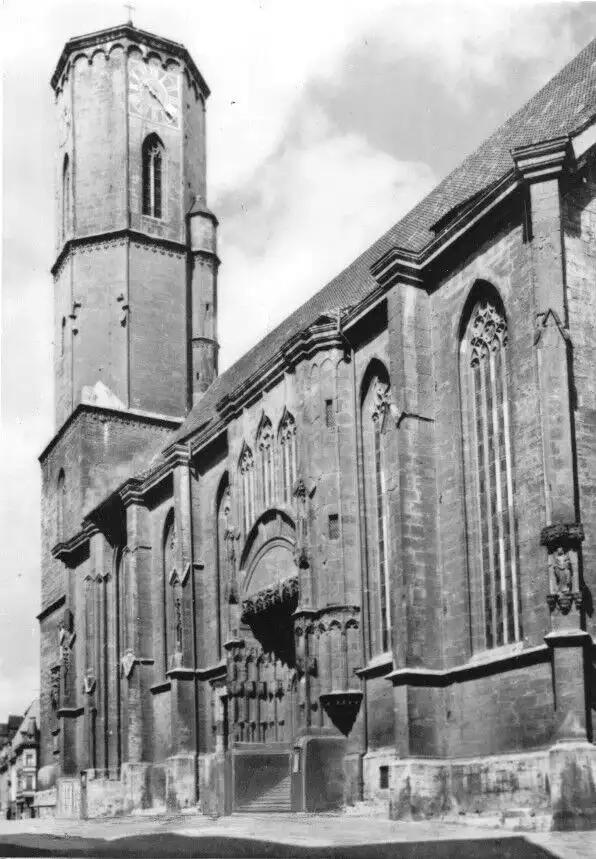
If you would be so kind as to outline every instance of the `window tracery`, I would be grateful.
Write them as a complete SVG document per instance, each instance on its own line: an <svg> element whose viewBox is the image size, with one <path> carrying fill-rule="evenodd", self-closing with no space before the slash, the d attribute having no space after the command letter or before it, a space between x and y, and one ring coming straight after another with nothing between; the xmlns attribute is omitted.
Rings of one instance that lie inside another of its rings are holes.
<svg viewBox="0 0 596 859"><path fill-rule="evenodd" d="M266 508L270 507L273 501L274 493L273 443L273 430L271 422L268 417L264 416L260 425L257 437L257 448L259 452L261 463L262 497L264 506Z"/></svg>
<svg viewBox="0 0 596 859"><path fill-rule="evenodd" d="M178 557L178 542L176 525L173 511L171 511L166 521L164 537L164 544L163 555L165 603L165 640L164 645L166 670L174 666L181 658L183 639L182 589L182 577L177 569Z"/></svg>
<svg viewBox="0 0 596 859"><path fill-rule="evenodd" d="M363 433L367 531L369 575L371 579L372 598L374 605L370 605L371 624L374 628L373 636L375 649L382 653L390 649L390 626L391 622L388 515L386 482L387 454L386 427L391 401L391 393L387 371L380 365L371 371L364 393L361 419Z"/></svg>
<svg viewBox="0 0 596 859"><path fill-rule="evenodd" d="M460 365L464 438L464 460L466 480L466 496L470 501L467 510L469 542L472 641L474 649L491 648L519 640L521 636L520 586L517 553L507 367L507 321L498 296L492 292L479 298L473 306L462 340Z"/></svg>
<svg viewBox="0 0 596 859"><path fill-rule="evenodd" d="M296 480L297 466L297 450L296 427L295 419L290 412L286 411L280 423L278 436L281 454L282 487L283 501L287 504L291 504L294 484Z"/></svg>
<svg viewBox="0 0 596 859"><path fill-rule="evenodd" d="M255 515L255 466L253 453L246 443L243 447L239 462L239 470L241 479L242 489L243 520L245 533L249 531L251 525Z"/></svg>

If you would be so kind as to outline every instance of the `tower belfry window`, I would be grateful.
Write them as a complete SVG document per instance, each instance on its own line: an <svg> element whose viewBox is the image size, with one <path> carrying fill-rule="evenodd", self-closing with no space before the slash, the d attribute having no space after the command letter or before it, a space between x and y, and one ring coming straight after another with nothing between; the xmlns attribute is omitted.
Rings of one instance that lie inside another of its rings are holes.
<svg viewBox="0 0 596 859"><path fill-rule="evenodd" d="M159 137L155 134L151 134L144 140L142 151L142 208L143 214L156 218L162 218L162 199L163 165L164 147Z"/></svg>

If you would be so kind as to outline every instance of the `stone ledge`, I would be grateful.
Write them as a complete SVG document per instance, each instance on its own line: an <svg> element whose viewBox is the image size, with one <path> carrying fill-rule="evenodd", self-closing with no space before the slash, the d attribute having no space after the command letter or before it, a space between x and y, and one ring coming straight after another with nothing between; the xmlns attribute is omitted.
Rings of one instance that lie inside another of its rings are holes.
<svg viewBox="0 0 596 859"><path fill-rule="evenodd" d="M412 686L445 687L457 682L463 682L548 661L550 657L550 648L546 645L539 645L534 647L512 652L498 653L494 657L466 663L450 669L431 669L420 667L405 668L394 670L384 677L396 686L408 685Z"/></svg>

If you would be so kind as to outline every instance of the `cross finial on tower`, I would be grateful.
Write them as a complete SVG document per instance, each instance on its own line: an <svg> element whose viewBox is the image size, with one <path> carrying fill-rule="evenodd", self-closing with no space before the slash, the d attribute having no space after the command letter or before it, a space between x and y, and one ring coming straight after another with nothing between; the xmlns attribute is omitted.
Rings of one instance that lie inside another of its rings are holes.
<svg viewBox="0 0 596 859"><path fill-rule="evenodd" d="M134 26L133 17L133 13L135 10L134 4L133 6L132 3L126 3L128 4L124 4L124 8L128 10L128 23L133 26Z"/></svg>

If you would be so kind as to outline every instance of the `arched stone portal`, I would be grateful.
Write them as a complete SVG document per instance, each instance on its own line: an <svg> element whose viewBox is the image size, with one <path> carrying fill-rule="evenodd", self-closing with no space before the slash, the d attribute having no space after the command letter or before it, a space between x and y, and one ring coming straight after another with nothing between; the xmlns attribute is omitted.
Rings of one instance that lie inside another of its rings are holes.
<svg viewBox="0 0 596 859"><path fill-rule="evenodd" d="M229 744L252 743L291 742L298 725L298 694L299 680L296 670L296 664L293 614L298 605L299 583L294 562L295 534L294 524L286 514L280 511L269 511L255 525L249 535L241 557L238 636L227 643L228 659L227 676Z"/></svg>
<svg viewBox="0 0 596 859"><path fill-rule="evenodd" d="M272 510L264 514L249 533L241 558L238 580L237 635L227 643L227 678L225 704L226 745L231 753L232 807L236 810L271 810L271 793L274 797L275 809L288 811L292 808L290 762L291 750L305 706L300 678L296 668L294 613L298 607L300 588L297 568L295 564L295 526L290 517L282 511Z"/></svg>

